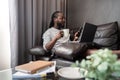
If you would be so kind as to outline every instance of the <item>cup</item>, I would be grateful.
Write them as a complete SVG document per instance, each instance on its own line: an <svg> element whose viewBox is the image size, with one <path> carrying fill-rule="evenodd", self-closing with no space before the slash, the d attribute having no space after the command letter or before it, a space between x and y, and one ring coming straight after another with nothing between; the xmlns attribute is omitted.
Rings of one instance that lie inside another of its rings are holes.
<svg viewBox="0 0 120 80"><path fill-rule="evenodd" d="M64 35L62 36L64 37L68 37L69 35L69 29L64 29L62 30Z"/></svg>

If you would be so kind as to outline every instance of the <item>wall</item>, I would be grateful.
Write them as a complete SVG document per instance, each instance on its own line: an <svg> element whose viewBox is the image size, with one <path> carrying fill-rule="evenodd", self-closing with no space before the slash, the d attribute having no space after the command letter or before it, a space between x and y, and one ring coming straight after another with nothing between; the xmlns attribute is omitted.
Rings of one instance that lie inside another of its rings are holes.
<svg viewBox="0 0 120 80"><path fill-rule="evenodd" d="M67 15L68 19L67 17L68 22L66 23L68 23L68 27L73 28L78 28L83 25L84 22L89 22L97 25L106 23L114 21L118 21L120 25L120 1L120 0L73 0L75 1L71 0L68 0L68 7L67 5L68 13Z"/></svg>
<svg viewBox="0 0 120 80"><path fill-rule="evenodd" d="M9 13L8 4L8 0L3 0L1 1L0 2L0 12L1 10L0 15L0 70L1 70L5 69L10 68L11 63L11 59L10 46L10 34L9 30L10 32L9 27Z"/></svg>

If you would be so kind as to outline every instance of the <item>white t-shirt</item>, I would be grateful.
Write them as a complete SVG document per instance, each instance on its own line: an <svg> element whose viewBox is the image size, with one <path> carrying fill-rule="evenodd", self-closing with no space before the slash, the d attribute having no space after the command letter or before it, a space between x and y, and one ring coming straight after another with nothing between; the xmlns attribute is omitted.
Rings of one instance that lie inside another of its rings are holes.
<svg viewBox="0 0 120 80"><path fill-rule="evenodd" d="M43 48L47 51L46 47L44 46L53 39L60 30L53 27L49 28L43 35ZM63 37L56 41L56 42L53 48L57 47L62 43L68 42L69 40L70 35L67 37Z"/></svg>

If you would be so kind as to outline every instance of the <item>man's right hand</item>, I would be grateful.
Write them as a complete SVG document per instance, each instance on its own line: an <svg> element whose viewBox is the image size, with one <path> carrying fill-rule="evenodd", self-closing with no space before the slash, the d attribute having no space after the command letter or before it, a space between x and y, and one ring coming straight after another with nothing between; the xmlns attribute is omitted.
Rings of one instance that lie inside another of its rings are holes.
<svg viewBox="0 0 120 80"><path fill-rule="evenodd" d="M64 34L63 31L59 31L55 37L57 40L61 38L61 36L62 38Z"/></svg>

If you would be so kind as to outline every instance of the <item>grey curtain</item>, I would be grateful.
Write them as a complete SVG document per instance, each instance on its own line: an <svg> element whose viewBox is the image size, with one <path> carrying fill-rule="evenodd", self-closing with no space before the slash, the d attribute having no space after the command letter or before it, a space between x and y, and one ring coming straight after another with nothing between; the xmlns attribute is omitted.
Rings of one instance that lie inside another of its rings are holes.
<svg viewBox="0 0 120 80"><path fill-rule="evenodd" d="M26 51L30 48L31 48L38 45L39 46L42 42L42 35L48 27L50 20L51 15L54 11L59 10L64 12L66 16L66 0L18 0L18 60L19 64L25 63L26 62L30 60L30 58L27 53Z"/></svg>
<svg viewBox="0 0 120 80"><path fill-rule="evenodd" d="M9 3L9 17L10 21L9 19L10 23L9 21L10 25L10 41L11 55L11 66L12 68L18 64L18 1L16 0L10 0Z"/></svg>

